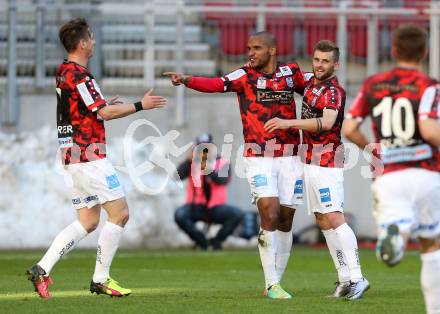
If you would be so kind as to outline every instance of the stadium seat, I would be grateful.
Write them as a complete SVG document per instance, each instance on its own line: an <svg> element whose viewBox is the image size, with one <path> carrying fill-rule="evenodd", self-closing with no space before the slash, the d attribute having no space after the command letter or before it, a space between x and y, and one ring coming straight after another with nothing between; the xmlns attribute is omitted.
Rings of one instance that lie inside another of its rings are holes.
<svg viewBox="0 0 440 314"><path fill-rule="evenodd" d="M365 60L367 56L368 46L367 42L368 38L367 19L357 16L353 18L348 18L347 24L348 40L348 56L355 59L360 60ZM363 0L355 0L351 3L353 8L369 8L371 7L368 3Z"/></svg>
<svg viewBox="0 0 440 314"><path fill-rule="evenodd" d="M296 22L294 17L283 16L277 17L274 16L273 18L269 18L266 20L267 30L273 33L277 40L277 54L280 56L289 56L294 54L294 46L295 28Z"/></svg>
<svg viewBox="0 0 440 314"><path fill-rule="evenodd" d="M219 24L221 53L230 56L241 56L247 54L247 44L248 38L252 32L255 28L255 18L248 18L230 17L219 20L218 26Z"/></svg>
<svg viewBox="0 0 440 314"><path fill-rule="evenodd" d="M218 27L220 35L220 46L221 54L229 56L239 56L246 55L247 51L247 46L246 44L249 36L255 28L256 15L252 13L243 14L243 13L238 14L231 12L206 12L204 16L205 20L215 24ZM205 1L205 6L224 6L226 7L234 5L234 1L228 0L230 1Z"/></svg>
<svg viewBox="0 0 440 314"><path fill-rule="evenodd" d="M306 43L306 55L310 57L313 53L313 46L320 40L325 39L330 40L336 42L337 24L337 20L336 16L329 16L324 13L319 14L308 14L304 16L304 28ZM326 7L330 8L332 4L328 1L323 1L321 2L305 3L305 7Z"/></svg>
<svg viewBox="0 0 440 314"><path fill-rule="evenodd" d="M294 53L294 46L295 44L294 40L295 36L296 20L294 14L282 13L267 13L266 16L266 29L274 34L276 38L277 42L277 54L280 56L292 56ZM267 7L278 7L280 12L283 12L282 7L284 6L283 1L275 0L270 2L266 2Z"/></svg>
<svg viewBox="0 0 440 314"><path fill-rule="evenodd" d="M382 56L387 56L390 60L391 38L391 34L393 30L401 24L410 23L415 24L427 30L429 29L429 16L423 13L423 9L427 8L431 5L429 0L421 0L415 1L403 0L403 8L411 9L415 9L419 10L419 14L415 16L395 16L384 19L380 21L379 28L381 36L381 45L380 49Z"/></svg>

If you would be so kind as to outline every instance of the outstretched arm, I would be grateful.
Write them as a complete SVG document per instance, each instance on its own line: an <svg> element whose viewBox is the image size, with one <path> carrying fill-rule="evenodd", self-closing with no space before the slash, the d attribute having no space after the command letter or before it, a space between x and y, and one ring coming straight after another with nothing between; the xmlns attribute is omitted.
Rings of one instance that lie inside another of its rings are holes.
<svg viewBox="0 0 440 314"><path fill-rule="evenodd" d="M333 126L336 120L339 111L332 109L323 109L323 117L318 118L306 119L295 119L289 120L277 118L274 118L266 122L264 127L266 131L271 132L280 129L286 129L290 128L301 129L306 131L319 133L322 131L326 131L330 130Z"/></svg>
<svg viewBox="0 0 440 314"><path fill-rule="evenodd" d="M161 96L153 96L152 94L153 90L151 89L145 94L140 102L128 104L124 104L116 97L110 99L107 103L107 105L98 110L99 116L106 121L123 117L127 116L141 110L147 110L157 108L161 108L166 105L166 99Z"/></svg>
<svg viewBox="0 0 440 314"><path fill-rule="evenodd" d="M163 75L170 77L171 81L174 86L184 85L189 88L202 92L209 93L224 92L225 88L224 79L219 77L214 78L200 77L196 77L175 72L164 72Z"/></svg>

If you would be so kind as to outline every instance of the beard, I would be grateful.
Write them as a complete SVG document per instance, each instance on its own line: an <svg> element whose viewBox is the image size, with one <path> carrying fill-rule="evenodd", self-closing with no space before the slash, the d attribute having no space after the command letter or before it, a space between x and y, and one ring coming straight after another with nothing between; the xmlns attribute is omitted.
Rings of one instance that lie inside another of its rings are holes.
<svg viewBox="0 0 440 314"><path fill-rule="evenodd" d="M314 77L321 81L323 81L331 77L334 73L334 69L332 66L332 68L328 70L323 73L319 73L314 69L313 68Z"/></svg>
<svg viewBox="0 0 440 314"><path fill-rule="evenodd" d="M259 71L266 67L270 62L270 56L268 56L265 58L260 62L254 65L254 69Z"/></svg>

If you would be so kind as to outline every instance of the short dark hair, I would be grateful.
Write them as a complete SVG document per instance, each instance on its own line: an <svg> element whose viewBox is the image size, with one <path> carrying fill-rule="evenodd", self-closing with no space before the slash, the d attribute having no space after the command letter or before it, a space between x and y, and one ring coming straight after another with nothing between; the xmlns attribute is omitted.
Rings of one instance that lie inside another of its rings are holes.
<svg viewBox="0 0 440 314"><path fill-rule="evenodd" d="M81 39L86 39L86 40L90 38L90 28L87 22L84 18L76 18L69 21L62 25L59 31L59 37L60 41L65 49L69 53L75 51Z"/></svg>
<svg viewBox="0 0 440 314"><path fill-rule="evenodd" d="M269 47L276 47L277 42L275 37L271 32L267 31L261 31L252 34L251 37L258 37L262 38Z"/></svg>
<svg viewBox="0 0 440 314"><path fill-rule="evenodd" d="M333 42L329 40L321 40L315 44L313 48L313 52L315 52L317 50L323 52L333 52L333 61L335 62L339 62L340 53L339 49L334 42Z"/></svg>
<svg viewBox="0 0 440 314"><path fill-rule="evenodd" d="M395 29L392 34L392 44L395 49L396 59L406 61L415 61L419 62L424 58L425 54L427 38L427 34L426 30L414 24L402 24Z"/></svg>

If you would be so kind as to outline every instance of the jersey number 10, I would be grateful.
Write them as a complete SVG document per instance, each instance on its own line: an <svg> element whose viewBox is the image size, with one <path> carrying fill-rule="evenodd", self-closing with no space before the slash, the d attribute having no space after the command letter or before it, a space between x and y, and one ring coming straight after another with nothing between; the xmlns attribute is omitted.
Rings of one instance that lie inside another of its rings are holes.
<svg viewBox="0 0 440 314"><path fill-rule="evenodd" d="M408 99L404 97L397 98L393 103L392 97L384 97L381 102L373 108L373 117L375 118L381 116L380 130L382 137L393 137L408 140L414 136L415 130L415 120L412 105ZM404 116L405 120L403 122L402 113L402 108L405 113Z"/></svg>

